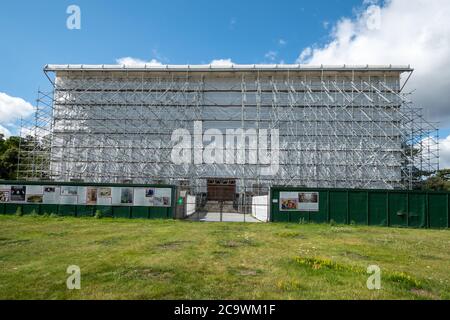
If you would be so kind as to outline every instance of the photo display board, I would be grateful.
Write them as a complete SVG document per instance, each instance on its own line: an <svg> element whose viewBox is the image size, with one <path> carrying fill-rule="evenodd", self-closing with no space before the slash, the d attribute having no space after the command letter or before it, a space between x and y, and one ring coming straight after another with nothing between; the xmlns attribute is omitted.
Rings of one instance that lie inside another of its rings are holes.
<svg viewBox="0 0 450 320"><path fill-rule="evenodd" d="M319 192L280 192L279 207L280 211L294 211L315 212L319 212Z"/></svg>
<svg viewBox="0 0 450 320"><path fill-rule="evenodd" d="M20 203L53 204L84 205L112 205L160 207L171 207L172 201L172 188L166 188L151 187L145 188L132 187L74 186L50 186L28 185L0 185L0 203Z"/></svg>
<svg viewBox="0 0 450 320"><path fill-rule="evenodd" d="M134 188L134 204L140 206L163 207L171 207L171 188Z"/></svg>

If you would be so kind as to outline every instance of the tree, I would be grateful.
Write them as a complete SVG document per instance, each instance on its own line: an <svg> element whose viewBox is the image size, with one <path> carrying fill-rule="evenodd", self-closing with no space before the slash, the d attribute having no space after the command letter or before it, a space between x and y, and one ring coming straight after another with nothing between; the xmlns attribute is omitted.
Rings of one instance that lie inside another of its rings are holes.
<svg viewBox="0 0 450 320"><path fill-rule="evenodd" d="M422 186L423 191L424 190L435 191L450 191L450 169L446 169L438 171L435 175L434 175L425 180Z"/></svg>
<svg viewBox="0 0 450 320"><path fill-rule="evenodd" d="M20 137L12 137L5 139L4 135L0 133L0 179L11 180L16 179L17 175L17 170L19 153Z"/></svg>

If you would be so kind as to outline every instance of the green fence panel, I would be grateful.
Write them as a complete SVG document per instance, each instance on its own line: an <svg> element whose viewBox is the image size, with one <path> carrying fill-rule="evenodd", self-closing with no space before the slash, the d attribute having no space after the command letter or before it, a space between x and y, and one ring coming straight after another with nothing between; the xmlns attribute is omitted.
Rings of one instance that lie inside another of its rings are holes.
<svg viewBox="0 0 450 320"><path fill-rule="evenodd" d="M111 206L96 206L95 210L95 214L97 211L101 211L100 212L103 217L108 217L112 218L113 216L113 207Z"/></svg>
<svg viewBox="0 0 450 320"><path fill-rule="evenodd" d="M420 193L409 193L408 196L409 201L408 208L408 226L417 228L422 227L427 227L426 220L426 203L427 199L426 194Z"/></svg>
<svg viewBox="0 0 450 320"><path fill-rule="evenodd" d="M63 216L76 216L77 214L77 206L75 205L59 205L58 211L58 215Z"/></svg>
<svg viewBox="0 0 450 320"><path fill-rule="evenodd" d="M363 190L329 189L298 188L274 187L271 191L271 222L297 222L303 219L309 221L321 223L330 220L343 224L353 222L366 225L423 228L421 227L442 228L449 228L450 202L450 193L437 192L383 190ZM279 211L279 198L280 192L319 192L319 212Z"/></svg>
<svg viewBox="0 0 450 320"><path fill-rule="evenodd" d="M113 207L113 214L114 218L130 218L131 216L131 208L129 207Z"/></svg>
<svg viewBox="0 0 450 320"><path fill-rule="evenodd" d="M322 192L319 192L319 211L317 212L310 212L309 217L311 222L318 223L324 223L328 221L328 216L327 218L328 212L328 202L327 200L328 196L328 192Z"/></svg>
<svg viewBox="0 0 450 320"><path fill-rule="evenodd" d="M167 219L168 217L168 212L167 208L159 207L150 207L149 210L149 218L152 219Z"/></svg>
<svg viewBox="0 0 450 320"><path fill-rule="evenodd" d="M131 210L131 217L134 219L148 219L149 217L149 212L148 207L132 207Z"/></svg>
<svg viewBox="0 0 450 320"><path fill-rule="evenodd" d="M283 211L279 211L279 212L275 214L273 218L273 222L289 222L290 220L290 213L288 212Z"/></svg>
<svg viewBox="0 0 450 320"><path fill-rule="evenodd" d="M22 210L22 205L18 204L11 204L7 203L6 202L4 211L6 215L13 215L17 213L19 208Z"/></svg>
<svg viewBox="0 0 450 320"><path fill-rule="evenodd" d="M290 213L286 211L280 211L279 206L280 206L279 201L280 191L278 190L273 190L272 193L272 199L276 199L278 201L272 201L271 204L271 221L274 222L289 222L290 220Z"/></svg>
<svg viewBox="0 0 450 320"><path fill-rule="evenodd" d="M53 214L56 215L58 214L58 205L45 204L41 204L43 205L40 205L40 210L39 214L44 215L46 214L49 215Z"/></svg>
<svg viewBox="0 0 450 320"><path fill-rule="evenodd" d="M330 191L329 198L330 221L333 220L337 223L342 224L348 223L347 218L348 210L347 191Z"/></svg>
<svg viewBox="0 0 450 320"><path fill-rule="evenodd" d="M388 213L387 192L370 192L368 197L369 219L368 225L379 226L387 226L388 218Z"/></svg>
<svg viewBox="0 0 450 320"><path fill-rule="evenodd" d="M26 215L35 214L39 214L40 208L39 204L25 204L22 206L23 214Z"/></svg>
<svg viewBox="0 0 450 320"><path fill-rule="evenodd" d="M307 212L291 211L293 212L289 212L289 222L297 223L302 222L307 222L310 220L309 215L309 213Z"/></svg>
<svg viewBox="0 0 450 320"><path fill-rule="evenodd" d="M78 205L76 209L77 211L77 216L80 217L90 217L94 216L95 212L95 206L90 206Z"/></svg>
<svg viewBox="0 0 450 320"><path fill-rule="evenodd" d="M1 215L5 214L5 204L4 203L0 203L0 214L3 214Z"/></svg>
<svg viewBox="0 0 450 320"><path fill-rule="evenodd" d="M408 193L389 193L389 225L399 227L407 226L408 212Z"/></svg>
<svg viewBox="0 0 450 320"><path fill-rule="evenodd" d="M354 222L357 224L368 224L368 193L364 191L361 192L353 191L349 193L349 216L350 222Z"/></svg>
<svg viewBox="0 0 450 320"><path fill-rule="evenodd" d="M272 189L270 192L270 221L273 222L278 222L277 220L279 216L279 206L278 202L279 196L279 191L275 189Z"/></svg>
<svg viewBox="0 0 450 320"><path fill-rule="evenodd" d="M429 224L431 228L448 228L448 210L449 206L448 199L448 194L431 194L431 192L428 196L428 208Z"/></svg>

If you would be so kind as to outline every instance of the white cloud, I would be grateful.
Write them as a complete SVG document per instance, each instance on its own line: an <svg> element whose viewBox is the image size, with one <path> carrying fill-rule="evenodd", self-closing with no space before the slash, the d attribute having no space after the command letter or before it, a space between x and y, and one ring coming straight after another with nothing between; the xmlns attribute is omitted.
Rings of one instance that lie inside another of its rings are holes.
<svg viewBox="0 0 450 320"><path fill-rule="evenodd" d="M137 66L145 66L143 65L152 66L162 66L161 62L155 59L151 59L150 61L145 61L137 58L129 57L123 57L116 60L116 63L120 65L130 66L134 67Z"/></svg>
<svg viewBox="0 0 450 320"><path fill-rule="evenodd" d="M287 44L287 41L283 39L279 39L278 44L279 42L279 45L283 46Z"/></svg>
<svg viewBox="0 0 450 320"><path fill-rule="evenodd" d="M411 65L415 70L406 90L416 90L412 98L416 105L423 107L426 118L433 121L440 121L442 127L450 125L450 48L450 0L389 0L380 5L374 0L365 0L364 5L355 18L342 18L332 29L330 41L322 46L313 45L304 49L297 60L297 63L317 65L326 64L364 64L387 65L392 64Z"/></svg>
<svg viewBox="0 0 450 320"><path fill-rule="evenodd" d="M307 60L308 57L309 59L312 53L312 48L308 47L301 52L301 53L297 61L297 62L302 63Z"/></svg>
<svg viewBox="0 0 450 320"><path fill-rule="evenodd" d="M11 132L6 128L1 125L0 126L0 134L2 134L7 138L11 136Z"/></svg>
<svg viewBox="0 0 450 320"><path fill-rule="evenodd" d="M235 63L230 59L214 59L216 60L212 60L210 63L211 66L224 67L232 66Z"/></svg>
<svg viewBox="0 0 450 320"><path fill-rule="evenodd" d="M21 118L25 118L29 117L33 113L35 109L31 104L20 98L10 96L5 93L0 92L0 132L5 134L5 136L10 136L12 128L16 129L15 122ZM4 126L10 127L9 129Z"/></svg>
<svg viewBox="0 0 450 320"><path fill-rule="evenodd" d="M275 51L270 51L265 54L265 58L270 60L272 63L277 57L278 53Z"/></svg>

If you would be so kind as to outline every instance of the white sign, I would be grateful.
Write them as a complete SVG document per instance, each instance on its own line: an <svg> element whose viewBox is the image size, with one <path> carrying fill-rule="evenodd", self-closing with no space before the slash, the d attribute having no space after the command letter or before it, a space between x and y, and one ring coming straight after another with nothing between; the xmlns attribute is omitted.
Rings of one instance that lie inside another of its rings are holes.
<svg viewBox="0 0 450 320"><path fill-rule="evenodd" d="M280 205L279 207L280 211L292 211L315 212L319 212L319 192L280 192Z"/></svg>

